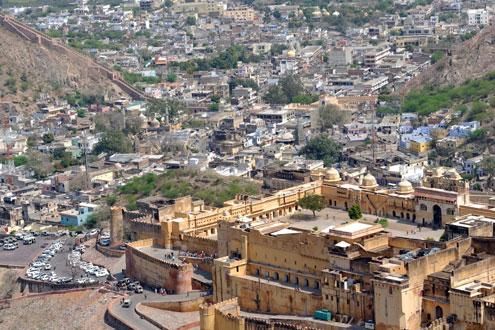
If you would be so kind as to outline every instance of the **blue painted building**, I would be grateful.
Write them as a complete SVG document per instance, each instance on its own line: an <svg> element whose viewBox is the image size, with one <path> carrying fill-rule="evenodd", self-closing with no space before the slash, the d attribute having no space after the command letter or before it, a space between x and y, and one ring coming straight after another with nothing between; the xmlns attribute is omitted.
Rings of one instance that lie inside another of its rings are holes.
<svg viewBox="0 0 495 330"><path fill-rule="evenodd" d="M68 226L80 226L84 224L87 220L90 215L94 212L98 205L89 203L80 203L78 207L76 208L60 212L61 220L61 225Z"/></svg>

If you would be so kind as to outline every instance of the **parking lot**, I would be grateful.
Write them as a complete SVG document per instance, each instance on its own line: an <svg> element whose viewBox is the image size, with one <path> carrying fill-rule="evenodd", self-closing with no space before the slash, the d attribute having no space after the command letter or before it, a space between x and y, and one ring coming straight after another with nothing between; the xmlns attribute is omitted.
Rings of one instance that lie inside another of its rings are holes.
<svg viewBox="0 0 495 330"><path fill-rule="evenodd" d="M50 245L43 249L28 269L26 273L27 277L32 279L55 283L71 283L84 284L102 282L106 280L109 274L107 270L92 264L84 262L81 258L85 250L84 246L80 246L73 250L74 244L74 238L65 236L56 240L52 241Z"/></svg>
<svg viewBox="0 0 495 330"><path fill-rule="evenodd" d="M28 265L37 255L39 255L45 246L50 244L54 239L53 237L36 236L36 242L30 245L24 245L22 241L18 241L19 247L14 250L5 250L0 247L0 265L6 265L24 267Z"/></svg>

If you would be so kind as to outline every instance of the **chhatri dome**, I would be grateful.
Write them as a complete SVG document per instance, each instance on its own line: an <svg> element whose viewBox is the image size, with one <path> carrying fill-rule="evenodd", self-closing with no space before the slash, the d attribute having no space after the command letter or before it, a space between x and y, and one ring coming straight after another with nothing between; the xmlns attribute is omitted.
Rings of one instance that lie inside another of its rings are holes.
<svg viewBox="0 0 495 330"><path fill-rule="evenodd" d="M333 168L328 169L325 174L325 180L333 182L337 182L342 180L341 179L339 172L336 169L332 167Z"/></svg>
<svg viewBox="0 0 495 330"><path fill-rule="evenodd" d="M377 187L378 185L376 180L374 176L368 173L364 177L361 184L361 188L366 189L372 189Z"/></svg>
<svg viewBox="0 0 495 330"><path fill-rule="evenodd" d="M400 194L409 194L414 192L413 186L412 185L409 181L405 180L402 180L398 185L397 193Z"/></svg>

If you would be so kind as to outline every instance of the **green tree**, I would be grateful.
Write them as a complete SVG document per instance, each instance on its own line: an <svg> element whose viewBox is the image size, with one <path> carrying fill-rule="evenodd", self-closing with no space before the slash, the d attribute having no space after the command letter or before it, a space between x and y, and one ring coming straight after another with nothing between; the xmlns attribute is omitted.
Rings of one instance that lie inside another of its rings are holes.
<svg viewBox="0 0 495 330"><path fill-rule="evenodd" d="M99 206L101 207L97 208L94 212L89 215L84 224L84 227L88 229L98 228L102 228L103 224L109 220L111 216L110 208L106 206Z"/></svg>
<svg viewBox="0 0 495 330"><path fill-rule="evenodd" d="M174 72L170 72L167 74L166 81L172 83L177 81L177 76Z"/></svg>
<svg viewBox="0 0 495 330"><path fill-rule="evenodd" d="M53 142L54 141L54 137L53 133L45 133L42 137L42 139L45 144L49 144Z"/></svg>
<svg viewBox="0 0 495 330"><path fill-rule="evenodd" d="M312 194L313 195L308 195L302 198L298 201L298 205L303 208L306 209L310 210L313 212L313 216L317 216L316 215L317 210L318 212L322 210L325 206L325 202L323 196Z"/></svg>
<svg viewBox="0 0 495 330"><path fill-rule="evenodd" d="M209 107L209 111L216 112L220 111L219 110L219 104L215 102L214 102L210 104Z"/></svg>
<svg viewBox="0 0 495 330"><path fill-rule="evenodd" d="M25 165L27 169L33 173L34 177L40 179L45 178L53 173L54 169L50 156L44 153L38 151L30 150L26 155L27 159L28 159Z"/></svg>
<svg viewBox="0 0 495 330"><path fill-rule="evenodd" d="M83 109L78 109L77 112L77 117L81 118L85 118L86 116L86 111Z"/></svg>
<svg viewBox="0 0 495 330"><path fill-rule="evenodd" d="M389 223L388 224L388 220L384 218L377 220L377 223L381 225L382 225L383 228L387 228Z"/></svg>
<svg viewBox="0 0 495 330"><path fill-rule="evenodd" d="M177 118L180 113L186 110L185 105L181 102L177 100L171 99L154 99L148 102L147 107L147 115L151 116L158 115L164 117L168 116L169 120L173 120Z"/></svg>
<svg viewBox="0 0 495 330"><path fill-rule="evenodd" d="M320 107L318 111L319 120L319 124L322 129L327 129L331 128L335 125L343 125L347 121L348 117L348 113L339 109L333 105L325 105Z"/></svg>
<svg viewBox="0 0 495 330"><path fill-rule="evenodd" d="M288 103L288 99L286 95L282 89L281 86L277 85L272 85L274 86L270 86L267 92L264 97L264 99L267 103L272 104L286 104Z"/></svg>
<svg viewBox="0 0 495 330"><path fill-rule="evenodd" d="M482 142L486 140L488 133L488 131L484 128L479 128L470 133L469 137L469 141L472 142Z"/></svg>
<svg viewBox="0 0 495 330"><path fill-rule="evenodd" d="M435 51L431 56L431 63L434 64L441 60L444 56L444 53L440 51Z"/></svg>
<svg viewBox="0 0 495 330"><path fill-rule="evenodd" d="M106 131L103 135L100 141L95 145L94 149L94 153L98 154L103 152L110 153L128 153L132 152L133 148L131 140L121 131Z"/></svg>
<svg viewBox="0 0 495 330"><path fill-rule="evenodd" d="M106 197L106 202L108 206L112 206L115 205L118 199L116 195L113 194Z"/></svg>
<svg viewBox="0 0 495 330"><path fill-rule="evenodd" d="M196 18L193 16L188 16L186 19L186 24L191 26L196 25Z"/></svg>
<svg viewBox="0 0 495 330"><path fill-rule="evenodd" d="M354 204L348 211L349 218L353 220L357 220L362 218L362 214L360 206L356 204Z"/></svg>
<svg viewBox="0 0 495 330"><path fill-rule="evenodd" d="M24 165L28 162L28 158L24 155L14 156L14 166L16 166L16 167Z"/></svg>
<svg viewBox="0 0 495 330"><path fill-rule="evenodd" d="M286 75L280 79L279 84L281 87L288 100L288 102L292 103L294 98L295 97L302 94L305 94L304 86L299 76L293 74L289 74L287 75Z"/></svg>
<svg viewBox="0 0 495 330"><path fill-rule="evenodd" d="M329 167L334 163L338 161L341 155L341 145L337 143L325 135L321 135L313 138L301 149L300 154L304 155L307 159L320 160L324 161L325 166Z"/></svg>

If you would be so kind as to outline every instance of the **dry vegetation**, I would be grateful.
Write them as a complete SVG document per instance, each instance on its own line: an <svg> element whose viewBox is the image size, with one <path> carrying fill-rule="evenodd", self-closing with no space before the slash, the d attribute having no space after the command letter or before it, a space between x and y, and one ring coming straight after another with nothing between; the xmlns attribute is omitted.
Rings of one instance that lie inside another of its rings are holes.
<svg viewBox="0 0 495 330"><path fill-rule="evenodd" d="M108 301L111 299L113 294L103 294L93 290L87 291L51 295L40 297L32 297L15 300L11 302L10 308L0 310L0 328L5 329L88 329L94 330L99 329L112 329L104 323L104 315Z"/></svg>
<svg viewBox="0 0 495 330"><path fill-rule="evenodd" d="M57 96L64 96L69 93L77 90L84 94L94 94L96 90L103 95L112 95L123 94L120 90L108 80L89 71L87 64L83 64L81 60L68 57L25 40L0 26L0 102L12 102L20 105L20 109L34 110L35 106L34 102L42 92Z"/></svg>
<svg viewBox="0 0 495 330"><path fill-rule="evenodd" d="M474 79L483 77L489 72L495 71L495 61L492 60L495 56L495 44L492 42L495 37L495 26L489 25L471 39L455 46L452 52L452 56L446 56L430 68L408 83L407 90L419 89L425 86L442 86L459 85L469 79Z"/></svg>
<svg viewBox="0 0 495 330"><path fill-rule="evenodd" d="M171 170L162 175L148 174L141 177L137 177L119 189L122 201L127 204L128 209L136 209L136 199L148 196L159 195L169 198L175 198L188 195L204 200L206 204L213 206L219 207L223 206L224 201L234 198L236 194L241 193L251 195L259 194L261 191L261 184L251 180L243 178L222 177L210 171L204 172L193 170Z"/></svg>

